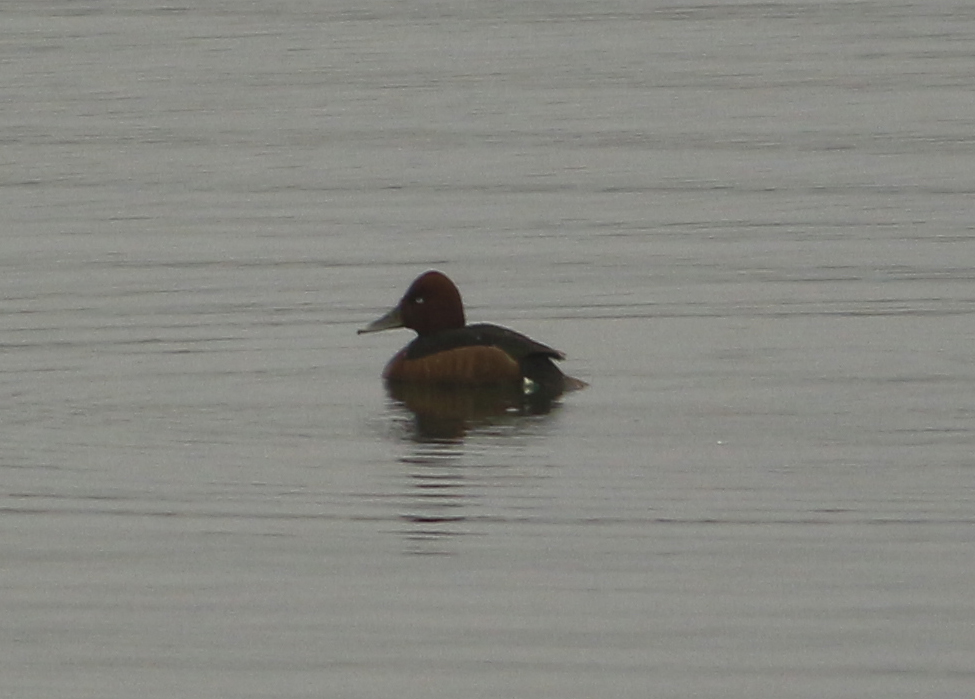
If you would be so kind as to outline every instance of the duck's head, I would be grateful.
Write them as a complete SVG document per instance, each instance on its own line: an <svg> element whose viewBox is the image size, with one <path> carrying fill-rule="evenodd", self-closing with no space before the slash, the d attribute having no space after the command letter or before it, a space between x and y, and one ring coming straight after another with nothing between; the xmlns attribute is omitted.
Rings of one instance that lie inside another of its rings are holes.
<svg viewBox="0 0 975 699"><path fill-rule="evenodd" d="M456 285L445 275L438 271L428 271L416 279L408 289L396 307L357 332L361 334L402 327L410 328L422 336L433 334L441 331L464 327L465 318L462 300Z"/></svg>

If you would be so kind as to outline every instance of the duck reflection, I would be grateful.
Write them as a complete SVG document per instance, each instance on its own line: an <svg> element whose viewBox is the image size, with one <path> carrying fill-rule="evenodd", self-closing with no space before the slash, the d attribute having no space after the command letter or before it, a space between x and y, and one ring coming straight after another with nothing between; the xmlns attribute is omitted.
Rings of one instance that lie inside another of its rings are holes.
<svg viewBox="0 0 975 699"><path fill-rule="evenodd" d="M415 453L400 460L408 466L408 488L404 504L406 508L399 516L406 526L403 533L408 553L420 555L446 555L454 552L449 542L459 537L473 533L469 520L472 495L469 482L455 456L451 456L451 447L446 444L431 444L425 445L422 453Z"/></svg>
<svg viewBox="0 0 975 699"><path fill-rule="evenodd" d="M399 461L406 466L407 487L400 518L406 525L403 533L408 553L420 555L443 555L455 553L457 538L479 533L477 509L487 490L503 489L525 475L513 472L506 454L524 447L523 437L533 435L559 406L556 394L535 393L526 395L515 387L500 386L480 387L456 387L387 383L386 387L394 410L400 414L401 440L409 447Z"/></svg>

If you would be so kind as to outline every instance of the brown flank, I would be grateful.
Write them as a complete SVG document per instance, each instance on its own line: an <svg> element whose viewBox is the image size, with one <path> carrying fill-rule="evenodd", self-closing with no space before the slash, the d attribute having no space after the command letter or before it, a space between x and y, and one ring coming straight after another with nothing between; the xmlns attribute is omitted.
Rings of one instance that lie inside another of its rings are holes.
<svg viewBox="0 0 975 699"><path fill-rule="evenodd" d="M505 352L497 347L485 346L468 346L439 352L414 360L405 360L403 351L396 355L383 372L384 378L393 381L414 381L447 384L487 384L508 381L516 382L521 380L521 369L518 363Z"/></svg>

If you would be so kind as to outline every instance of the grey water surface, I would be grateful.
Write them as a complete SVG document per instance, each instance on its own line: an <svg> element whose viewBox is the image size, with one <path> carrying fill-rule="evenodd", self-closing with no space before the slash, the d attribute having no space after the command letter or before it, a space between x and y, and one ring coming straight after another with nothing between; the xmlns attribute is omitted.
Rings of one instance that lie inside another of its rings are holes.
<svg viewBox="0 0 975 699"><path fill-rule="evenodd" d="M972 697L975 683L975 5L963 0L884 2L429 1L19 0L0 4L0 694L4 697L398 697L741 697ZM538 416L504 412L432 436L409 408L387 395L378 376L386 360L412 337L406 330L358 337L354 331L395 303L413 277L438 267L459 283L471 319L508 325L567 352L566 371L591 384Z"/></svg>

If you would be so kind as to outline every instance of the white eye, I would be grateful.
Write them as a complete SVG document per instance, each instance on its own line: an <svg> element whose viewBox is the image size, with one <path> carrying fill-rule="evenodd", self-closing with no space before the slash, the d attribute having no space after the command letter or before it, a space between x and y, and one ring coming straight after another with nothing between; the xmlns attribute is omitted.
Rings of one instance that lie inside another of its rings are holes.
<svg viewBox="0 0 975 699"><path fill-rule="evenodd" d="M420 296L414 299L414 303L420 305L424 304L424 297Z"/></svg>

